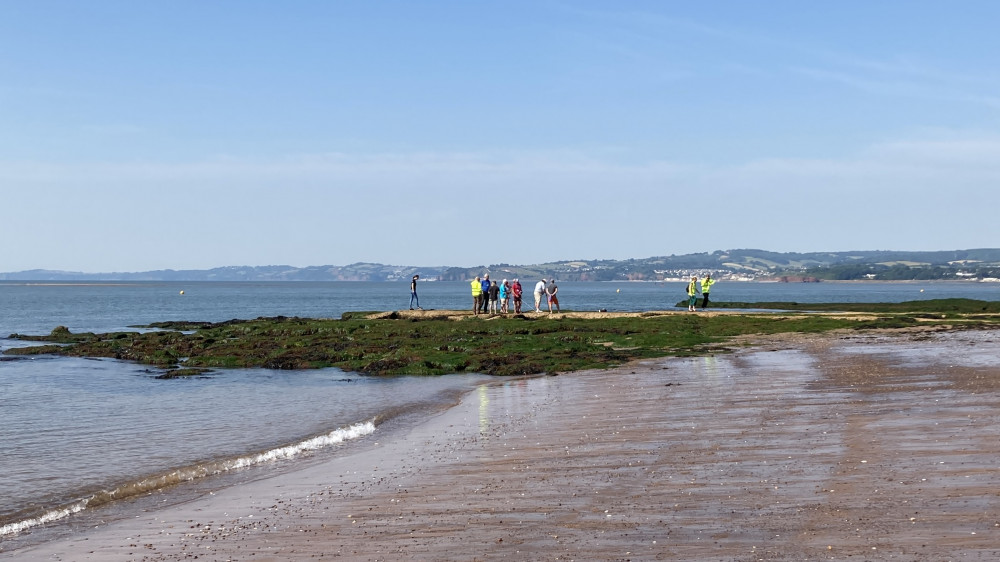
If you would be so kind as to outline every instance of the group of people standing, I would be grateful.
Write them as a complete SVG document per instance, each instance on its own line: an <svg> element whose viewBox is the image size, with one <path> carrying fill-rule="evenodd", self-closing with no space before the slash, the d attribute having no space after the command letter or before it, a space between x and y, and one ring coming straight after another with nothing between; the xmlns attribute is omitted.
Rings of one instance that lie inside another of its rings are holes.
<svg viewBox="0 0 1000 562"><path fill-rule="evenodd" d="M709 295L711 287L716 281L711 279L711 275L707 274L701 282L699 287L698 277L693 274L687 287L688 303L688 311L696 311L697 296L699 291L702 295L702 308L707 308L709 301Z"/></svg>
<svg viewBox="0 0 1000 562"><path fill-rule="evenodd" d="M533 293L535 305L535 313L543 312L540 308L542 298L545 297L547 301L549 312L553 312L552 307L555 306L557 312L561 312L557 295L558 291L558 287L554 279L550 281L542 278L536 285Z"/></svg>
<svg viewBox="0 0 1000 562"><path fill-rule="evenodd" d="M473 314L506 314L510 312L510 301L513 300L513 313L518 314L522 313L523 287L516 277L510 283L506 278L499 283L489 280L489 274L485 274L481 277L475 277L470 284L473 301ZM550 281L543 279L536 284L534 291L534 301L536 314L542 312L541 308L542 298L546 298L548 305L549 312L553 313L553 305L559 313L558 288L554 279Z"/></svg>
<svg viewBox="0 0 1000 562"><path fill-rule="evenodd" d="M510 312L510 304L513 299L513 311L516 315L521 313L523 298L523 288L517 277L510 281L504 279L500 282L490 281L488 273L481 278L477 276L470 284L473 300L473 314L506 314Z"/></svg>
<svg viewBox="0 0 1000 562"><path fill-rule="evenodd" d="M510 312L510 304L513 300L513 313L518 314L522 313L523 289L521 284L516 277L510 282L505 278L499 283L490 281L488 272L481 277L476 277L471 283L471 289L473 300L473 311L475 315L484 314L506 314ZM550 281L543 279L536 284L534 291L535 312L543 312L540 308L543 296L547 300L549 312L553 313L553 305L559 313L558 288L554 279ZM417 310L422 310L417 292L417 282L420 275L413 275L410 286L411 290L410 310L414 310L414 304Z"/></svg>
<svg viewBox="0 0 1000 562"><path fill-rule="evenodd" d="M506 314L510 312L510 301L513 300L515 314L521 314L523 289L518 279L514 278L511 282L504 278L500 283L491 282L488 273L471 281L471 291L473 299L473 314ZM555 305L555 312L561 312L558 297L558 287L555 280L541 279L535 286L533 292L535 313L541 313L542 298L546 298L548 310L551 314ZM702 296L702 308L708 307L710 290L715 282L708 273L699 284L697 275L692 275L687 286L688 310L695 311L699 292ZM417 282L420 275L414 275L411 280L411 289L410 310L414 310L414 302L417 309L421 310L417 293Z"/></svg>

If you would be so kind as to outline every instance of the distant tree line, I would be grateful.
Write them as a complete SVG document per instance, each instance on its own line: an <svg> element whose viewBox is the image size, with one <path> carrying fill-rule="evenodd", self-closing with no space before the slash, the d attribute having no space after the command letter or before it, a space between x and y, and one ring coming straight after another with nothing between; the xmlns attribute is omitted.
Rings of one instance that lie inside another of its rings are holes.
<svg viewBox="0 0 1000 562"><path fill-rule="evenodd" d="M894 281L917 280L946 280L996 278L1000 277L1000 267L960 268L952 266L910 266L902 264L885 265L881 264L853 264L823 267L806 268L806 274L823 280L877 280ZM966 275L959 275L960 271Z"/></svg>

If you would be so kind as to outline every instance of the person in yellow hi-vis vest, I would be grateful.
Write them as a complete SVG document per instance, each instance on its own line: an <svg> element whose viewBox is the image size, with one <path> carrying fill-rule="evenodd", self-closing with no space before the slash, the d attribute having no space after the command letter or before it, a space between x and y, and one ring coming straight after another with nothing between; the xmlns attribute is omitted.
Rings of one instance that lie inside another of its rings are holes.
<svg viewBox="0 0 1000 562"><path fill-rule="evenodd" d="M692 275L689 283L687 288L688 302L688 311L695 311L695 305L697 301L697 295L699 288L698 280L697 276Z"/></svg>
<svg viewBox="0 0 1000 562"><path fill-rule="evenodd" d="M482 300L482 287L480 277L476 276L474 280L471 281L471 290L473 301L473 309L474 315L478 315Z"/></svg>
<svg viewBox="0 0 1000 562"><path fill-rule="evenodd" d="M712 279L710 274L707 274L701 282L702 302L702 308L707 308L709 301L709 294L711 287L716 281Z"/></svg>

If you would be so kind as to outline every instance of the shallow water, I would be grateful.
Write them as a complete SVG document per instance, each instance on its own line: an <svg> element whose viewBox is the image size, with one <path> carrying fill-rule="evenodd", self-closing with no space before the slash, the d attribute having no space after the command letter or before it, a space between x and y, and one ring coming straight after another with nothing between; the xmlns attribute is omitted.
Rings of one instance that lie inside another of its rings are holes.
<svg viewBox="0 0 1000 562"><path fill-rule="evenodd" d="M37 523L112 500L125 498L208 475L300 456L378 431L387 416L436 403L444 404L484 379L473 374L430 378L404 377L381 378L361 377L334 369L307 371L231 370L198 379L157 380L143 367L118 361L42 357L0 363L0 413L3 419L3 452L0 463L0 536L22 531Z"/></svg>

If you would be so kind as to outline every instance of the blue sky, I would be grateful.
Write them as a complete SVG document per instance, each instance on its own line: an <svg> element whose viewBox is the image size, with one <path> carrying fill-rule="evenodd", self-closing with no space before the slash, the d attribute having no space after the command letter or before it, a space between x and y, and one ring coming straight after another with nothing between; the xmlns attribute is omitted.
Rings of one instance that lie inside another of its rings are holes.
<svg viewBox="0 0 1000 562"><path fill-rule="evenodd" d="M0 272L39 268L91 272L208 268L227 265L342 265L359 261L404 265L462 265L643 257L742 248L795 251L963 249L1000 246L1000 38L1000 2L664 2L508 1L502 2L0 1Z"/></svg>

